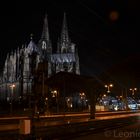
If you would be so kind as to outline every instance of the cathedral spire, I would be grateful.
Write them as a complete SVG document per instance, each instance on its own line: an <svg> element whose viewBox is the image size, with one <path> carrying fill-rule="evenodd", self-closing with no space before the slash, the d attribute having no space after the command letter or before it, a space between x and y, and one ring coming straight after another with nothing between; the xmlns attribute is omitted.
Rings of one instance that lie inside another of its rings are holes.
<svg viewBox="0 0 140 140"><path fill-rule="evenodd" d="M48 24L47 15L46 13L44 20L43 31L42 32L41 39L44 40L49 41L50 40L49 37L49 33Z"/></svg>
<svg viewBox="0 0 140 140"><path fill-rule="evenodd" d="M30 41L27 47L27 51L30 55L31 54L35 52L38 52L38 50L37 46L33 40L33 34L31 34L30 37ZM26 48L26 47L25 46L25 48Z"/></svg>
<svg viewBox="0 0 140 140"><path fill-rule="evenodd" d="M42 55L46 55L42 57L45 58L46 56L47 55L52 53L52 47L50 39L49 34L48 24L47 15L45 15L43 29L42 33L41 38L38 43L38 47L40 51L40 52Z"/></svg>
<svg viewBox="0 0 140 140"><path fill-rule="evenodd" d="M61 42L62 43L66 44L70 42L68 32L68 30L66 18L66 13L64 13L63 25L62 26L61 39L60 38Z"/></svg>

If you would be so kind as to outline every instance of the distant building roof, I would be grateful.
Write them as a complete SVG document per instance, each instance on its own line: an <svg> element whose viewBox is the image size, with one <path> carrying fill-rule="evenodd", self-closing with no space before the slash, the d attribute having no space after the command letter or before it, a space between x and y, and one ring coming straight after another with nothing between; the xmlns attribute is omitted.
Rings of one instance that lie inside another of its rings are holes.
<svg viewBox="0 0 140 140"><path fill-rule="evenodd" d="M48 79L47 84L48 82L48 86L56 88L65 88L65 90L72 90L83 91L92 89L96 88L94 87L100 84L99 83L96 78L88 76L73 74L75 73L62 72L58 72L58 73L54 75L49 78Z"/></svg>

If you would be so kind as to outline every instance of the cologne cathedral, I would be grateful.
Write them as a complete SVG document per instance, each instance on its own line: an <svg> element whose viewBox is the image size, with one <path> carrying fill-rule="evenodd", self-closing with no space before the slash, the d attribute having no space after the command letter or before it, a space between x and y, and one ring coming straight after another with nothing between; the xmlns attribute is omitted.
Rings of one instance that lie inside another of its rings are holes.
<svg viewBox="0 0 140 140"><path fill-rule="evenodd" d="M47 16L45 16L44 21L42 33L40 39L37 44L34 41L32 35L30 42L26 45L22 45L22 47L15 50L7 54L7 56L4 64L2 73L0 79L0 99L9 101L12 97L16 99L21 97L33 92L33 88L32 87L35 81L36 74L36 70L37 71L41 73L40 76L43 72L43 76L48 78L57 73L61 71L64 71L77 74L80 74L79 63L78 51L74 43L72 43L69 37L67 23L66 19L66 15L64 13L64 17L62 26L62 30L60 34L59 40L57 43L57 49L55 53L53 53L53 49L51 41L50 42L48 23Z"/></svg>

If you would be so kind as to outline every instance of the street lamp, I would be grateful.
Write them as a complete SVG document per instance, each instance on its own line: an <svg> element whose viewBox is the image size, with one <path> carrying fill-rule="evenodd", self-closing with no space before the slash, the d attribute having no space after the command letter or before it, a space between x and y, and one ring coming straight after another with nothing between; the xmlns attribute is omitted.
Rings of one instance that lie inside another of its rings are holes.
<svg viewBox="0 0 140 140"><path fill-rule="evenodd" d="M81 93L79 94L81 99L85 98L85 93Z"/></svg>
<svg viewBox="0 0 140 140"><path fill-rule="evenodd" d="M104 94L103 97L106 97L106 94Z"/></svg>
<svg viewBox="0 0 140 140"><path fill-rule="evenodd" d="M82 112L84 109L84 104L86 97L85 93L83 92L79 94L80 96L81 101L82 105Z"/></svg>
<svg viewBox="0 0 140 140"><path fill-rule="evenodd" d="M110 85L105 85L105 88L107 88L107 92L110 93L110 87L113 87L113 84L108 84Z"/></svg>
<svg viewBox="0 0 140 140"><path fill-rule="evenodd" d="M59 112L58 99L58 91L56 90L54 90L50 93L52 93L52 97L56 99L56 102L57 106L56 105L57 109L57 114Z"/></svg>
<svg viewBox="0 0 140 140"><path fill-rule="evenodd" d="M11 84L13 85L10 85L11 91L11 96L10 109L11 114L13 110L13 96L14 92L15 84Z"/></svg>
<svg viewBox="0 0 140 140"><path fill-rule="evenodd" d="M136 90L137 92L137 88L130 88L130 91L132 91L132 95L136 94L135 93Z"/></svg>
<svg viewBox="0 0 140 140"><path fill-rule="evenodd" d="M57 90L54 90L50 93L52 93L52 97L57 97Z"/></svg>

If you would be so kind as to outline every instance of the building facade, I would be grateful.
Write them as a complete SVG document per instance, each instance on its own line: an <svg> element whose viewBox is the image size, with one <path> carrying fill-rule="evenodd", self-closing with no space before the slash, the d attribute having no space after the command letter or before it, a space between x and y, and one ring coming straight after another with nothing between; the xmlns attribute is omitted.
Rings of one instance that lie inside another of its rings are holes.
<svg viewBox="0 0 140 140"><path fill-rule="evenodd" d="M1 73L0 82L0 99L4 100L19 99L23 96L27 96L25 95L30 94L33 92L33 84L34 84L37 71L43 76L41 80L43 80L43 77L47 78L61 71L64 71L77 74L80 74L79 60L78 51L74 43L72 43L69 37L67 23L66 19L66 15L64 14L63 24L62 26L62 30L60 34L60 38L58 42L57 43L57 51L53 54L53 49L51 41L49 36L49 32L47 16L46 17L45 15L43 28L41 37L37 44L34 41L32 35L30 41L28 45L24 45L23 44L21 48L18 48L14 51L8 54L7 55L4 66L3 67L3 72ZM43 70L40 70L40 66L43 67Z"/></svg>

